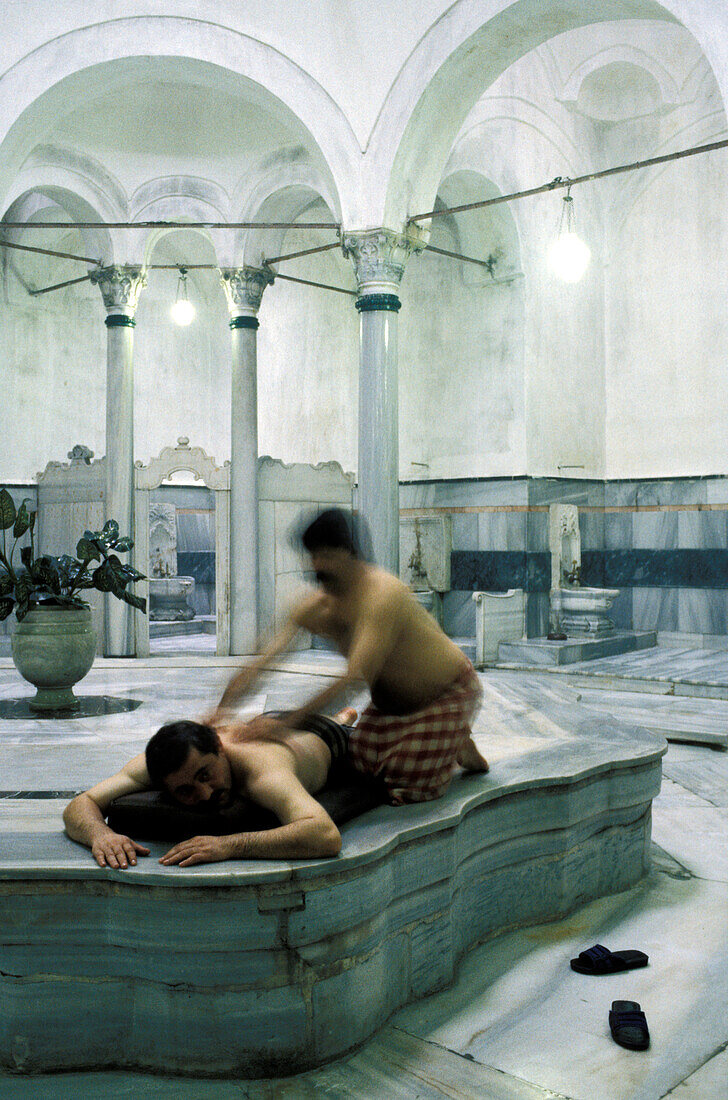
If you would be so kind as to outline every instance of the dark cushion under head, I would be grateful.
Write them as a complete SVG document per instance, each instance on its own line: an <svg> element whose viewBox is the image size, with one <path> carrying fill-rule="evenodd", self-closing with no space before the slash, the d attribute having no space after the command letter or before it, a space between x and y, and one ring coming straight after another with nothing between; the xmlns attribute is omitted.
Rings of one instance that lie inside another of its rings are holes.
<svg viewBox="0 0 728 1100"><path fill-rule="evenodd" d="M280 822L275 815L247 799L238 796L229 806L217 811L188 808L175 803L162 791L149 790L123 796L114 800L108 809L108 824L115 832L140 839L179 841L198 835L227 835L232 833L264 830L278 826ZM336 778L330 778L328 786L316 794L316 798L337 824L342 824L387 800L385 790L378 782L348 770Z"/></svg>

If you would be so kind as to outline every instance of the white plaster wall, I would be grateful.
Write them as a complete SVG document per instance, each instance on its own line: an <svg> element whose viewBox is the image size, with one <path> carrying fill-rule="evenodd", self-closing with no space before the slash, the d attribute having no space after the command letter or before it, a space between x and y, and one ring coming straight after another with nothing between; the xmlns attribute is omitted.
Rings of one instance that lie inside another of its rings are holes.
<svg viewBox="0 0 728 1100"><path fill-rule="evenodd" d="M336 460L345 471L356 471L358 442L358 342L359 318L354 306L355 297L279 280L265 291L259 313L258 352L259 450L287 462L315 463ZM280 264L284 274L352 290L356 287L352 265L337 250ZM297 231L286 238L284 252L315 247L321 239Z"/></svg>
<svg viewBox="0 0 728 1100"><path fill-rule="evenodd" d="M0 332L2 395L0 402L0 435L4 441L0 481L31 482L50 460L64 461L73 444L82 443L90 447L98 458L105 453L105 407L106 333L100 296L97 304L73 294L73 288L38 298L30 298L11 273L6 280L6 299L0 307Z"/></svg>
<svg viewBox="0 0 728 1100"><path fill-rule="evenodd" d="M622 226L612 236L608 288L609 345L606 422L608 475L613 478L721 474L728 468L728 403L726 399L726 363L728 359L728 213L725 200L728 187L728 167L725 154L715 154L655 175L635 200Z"/></svg>
<svg viewBox="0 0 728 1100"><path fill-rule="evenodd" d="M400 472L401 478L498 476L525 471L523 347L523 284L519 279L508 285L494 284L487 272L433 253L411 258L402 283L399 342L400 386ZM438 228L431 241L451 251L462 251L460 239ZM485 259L494 248L492 237L490 249L485 239L480 255Z"/></svg>

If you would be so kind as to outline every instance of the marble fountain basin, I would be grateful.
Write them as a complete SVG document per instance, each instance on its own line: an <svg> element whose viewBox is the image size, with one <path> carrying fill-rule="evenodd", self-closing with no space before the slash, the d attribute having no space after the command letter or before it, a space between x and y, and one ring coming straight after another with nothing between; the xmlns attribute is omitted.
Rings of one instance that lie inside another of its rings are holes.
<svg viewBox="0 0 728 1100"><path fill-rule="evenodd" d="M558 589L560 605L564 612L606 613L619 594L620 589L607 589L583 586Z"/></svg>
<svg viewBox="0 0 728 1100"><path fill-rule="evenodd" d="M664 740L644 729L542 696L538 689L485 683L485 705L476 726L476 738L492 764L489 775L457 777L443 800L404 807L379 807L342 827L343 849L337 859L283 862L241 861L179 869L156 862L168 845L150 842L153 855L126 872L100 868L58 829L14 840L0 869L0 938L2 942L0 1061L13 1074L85 1068L128 1068L169 1075L257 1077L294 1074L340 1056L368 1039L398 1007L450 985L461 957L469 948L505 930L560 918L593 899L629 888L648 871L652 800L659 791Z"/></svg>

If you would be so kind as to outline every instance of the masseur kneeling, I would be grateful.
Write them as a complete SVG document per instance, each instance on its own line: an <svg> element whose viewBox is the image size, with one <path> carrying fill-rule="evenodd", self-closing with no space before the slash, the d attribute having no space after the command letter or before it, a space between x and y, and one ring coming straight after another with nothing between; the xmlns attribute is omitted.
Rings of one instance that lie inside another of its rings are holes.
<svg viewBox="0 0 728 1100"><path fill-rule="evenodd" d="M228 707L245 692L275 655L286 648L300 628L328 639L347 659L347 671L305 705L285 717L289 726L303 726L307 715L324 709L346 688L366 682L372 698L349 740L349 757L356 770L383 780L392 804L430 800L442 796L448 788L456 763L473 771L488 771L488 765L471 738L471 723L479 707L483 690L472 665L398 578L362 559L351 516L335 508L321 513L300 536L321 590L304 599L292 612L287 625L260 657L232 678L212 719L222 723ZM276 730L276 721L264 716L251 722L249 731L260 737Z"/></svg>
<svg viewBox="0 0 728 1100"><path fill-rule="evenodd" d="M114 799L150 788L164 789L179 805L204 807L217 810L227 806L237 792L276 814L282 825L267 830L222 836L197 836L173 846L159 862L184 866L234 859L298 859L339 855L342 839L334 822L313 795L324 787L331 767L345 760L348 729L343 724L356 717L356 712L348 708L334 720L312 715L308 724L315 732L290 728L277 719L275 732L261 740L241 721L230 721L219 731L209 723L182 721L166 724L150 739L145 752L134 758L119 772L71 800L64 813L65 830L72 839L90 848L98 865L121 869L136 864L137 855L149 855L149 850L128 837L116 833L106 824L105 815Z"/></svg>

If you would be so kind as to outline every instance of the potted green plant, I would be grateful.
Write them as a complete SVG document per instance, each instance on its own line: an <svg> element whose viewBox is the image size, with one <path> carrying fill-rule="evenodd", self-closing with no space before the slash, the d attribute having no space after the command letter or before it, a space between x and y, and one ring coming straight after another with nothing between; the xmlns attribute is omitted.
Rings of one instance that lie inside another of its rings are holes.
<svg viewBox="0 0 728 1100"><path fill-rule="evenodd" d="M11 640L13 660L21 675L38 689L29 705L37 711L74 709L79 705L71 688L91 669L96 649L96 637L92 628L90 608L80 594L85 590L93 589L110 593L142 612L146 612L146 600L127 590L130 584L145 578L142 573L120 560L118 553L127 553L134 547L131 538L120 535L116 520L108 520L101 531L86 531L76 546L76 556L36 556L34 538L37 512L27 509L27 498L17 508L9 492L4 487L0 492L0 530L2 537L0 556L0 622L15 610L18 626ZM27 534L31 542L20 550L20 563L16 566L14 559L18 543ZM9 550L7 532L11 532L12 545Z"/></svg>

